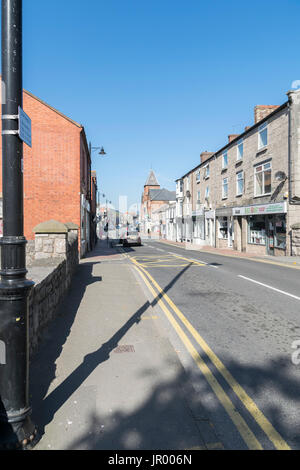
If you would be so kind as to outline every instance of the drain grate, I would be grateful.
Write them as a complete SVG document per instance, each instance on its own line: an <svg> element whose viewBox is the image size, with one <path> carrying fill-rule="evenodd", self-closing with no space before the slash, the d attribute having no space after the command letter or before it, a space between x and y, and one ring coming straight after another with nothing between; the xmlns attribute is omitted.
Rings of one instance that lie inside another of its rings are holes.
<svg viewBox="0 0 300 470"><path fill-rule="evenodd" d="M134 346L132 345L121 345L114 349L114 353L132 353L130 352L134 353L135 351Z"/></svg>

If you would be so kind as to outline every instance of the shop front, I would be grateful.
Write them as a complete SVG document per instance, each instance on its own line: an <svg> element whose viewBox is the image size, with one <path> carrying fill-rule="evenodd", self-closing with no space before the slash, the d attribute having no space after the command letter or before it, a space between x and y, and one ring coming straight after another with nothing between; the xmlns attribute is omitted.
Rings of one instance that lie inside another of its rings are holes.
<svg viewBox="0 0 300 470"><path fill-rule="evenodd" d="M218 248L233 248L234 236L234 232L233 215L232 208L221 208L215 210L216 216L216 225L217 231L216 244Z"/></svg>
<svg viewBox="0 0 300 470"><path fill-rule="evenodd" d="M205 241L206 245L213 246L215 246L215 211L213 210L209 210L205 211Z"/></svg>
<svg viewBox="0 0 300 470"><path fill-rule="evenodd" d="M176 241L181 242L183 241L183 236L184 218L182 217L176 217Z"/></svg>
<svg viewBox="0 0 300 470"><path fill-rule="evenodd" d="M237 244L245 248L240 251L246 251L251 253L273 255L275 256L286 255L287 235L286 223L287 205L286 201L279 203L275 203L235 208L233 210L233 216L237 219L239 226L241 218L245 220L242 224L241 237L241 242Z"/></svg>
<svg viewBox="0 0 300 470"><path fill-rule="evenodd" d="M200 210L197 210L192 212L193 229L193 243L197 244L198 245L205 245L205 220L204 209Z"/></svg>
<svg viewBox="0 0 300 470"><path fill-rule="evenodd" d="M193 224L192 217L190 216L185 216L184 219L184 226L183 241L188 242L192 242L193 230Z"/></svg>

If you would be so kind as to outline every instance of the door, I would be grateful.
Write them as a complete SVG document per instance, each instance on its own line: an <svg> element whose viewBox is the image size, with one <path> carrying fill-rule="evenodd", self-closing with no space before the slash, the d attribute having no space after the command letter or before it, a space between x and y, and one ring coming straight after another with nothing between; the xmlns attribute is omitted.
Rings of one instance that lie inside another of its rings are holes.
<svg viewBox="0 0 300 470"><path fill-rule="evenodd" d="M227 218L228 222L228 247L232 248L233 244L233 222L232 217L229 217Z"/></svg>
<svg viewBox="0 0 300 470"><path fill-rule="evenodd" d="M270 255L274 255L274 248L275 228L275 219L273 215L269 215L266 219L266 240L267 254Z"/></svg>

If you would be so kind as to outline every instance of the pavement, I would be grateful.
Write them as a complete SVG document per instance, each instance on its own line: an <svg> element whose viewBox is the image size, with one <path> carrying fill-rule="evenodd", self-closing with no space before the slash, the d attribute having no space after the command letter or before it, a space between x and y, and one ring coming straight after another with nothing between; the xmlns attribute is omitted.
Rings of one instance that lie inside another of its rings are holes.
<svg viewBox="0 0 300 470"><path fill-rule="evenodd" d="M259 261L266 261L287 266L296 266L300 267L300 256L274 256L266 255L262 256L249 253L242 252L228 248L229 249L222 249L209 246L202 246L194 244L182 242L178 242L161 239L154 239L150 241L158 241L167 244L184 248L187 250L193 250L205 253L209 253L218 255L249 259Z"/></svg>
<svg viewBox="0 0 300 470"><path fill-rule="evenodd" d="M60 306L57 317L45 333L43 342L32 360L30 368L30 393L33 412L32 418L39 430L40 439L35 450L188 450L222 449L223 447L201 402L201 394L195 392L189 377L168 337L163 323L159 321L161 313L157 298L150 297L133 265L124 254L104 241L99 241L94 251L80 262L68 294Z"/></svg>

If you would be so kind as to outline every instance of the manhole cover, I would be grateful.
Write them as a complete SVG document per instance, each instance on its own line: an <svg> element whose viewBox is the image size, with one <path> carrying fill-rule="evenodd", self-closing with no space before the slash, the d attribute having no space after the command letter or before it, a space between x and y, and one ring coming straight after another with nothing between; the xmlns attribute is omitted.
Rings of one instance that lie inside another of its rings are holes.
<svg viewBox="0 0 300 470"><path fill-rule="evenodd" d="M115 354L116 353L126 353L135 352L134 346L132 345L121 345L114 349Z"/></svg>

